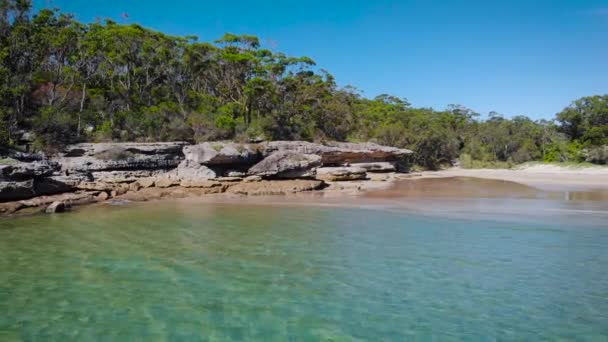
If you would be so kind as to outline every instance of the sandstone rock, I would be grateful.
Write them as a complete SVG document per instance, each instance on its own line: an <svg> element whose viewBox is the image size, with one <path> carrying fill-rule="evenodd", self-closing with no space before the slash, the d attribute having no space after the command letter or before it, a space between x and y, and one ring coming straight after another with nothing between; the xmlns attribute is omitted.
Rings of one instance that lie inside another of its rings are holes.
<svg viewBox="0 0 608 342"><path fill-rule="evenodd" d="M390 162L376 162L372 163L353 163L348 166L353 167L357 167L365 169L368 172L392 172L396 171L396 167L394 163Z"/></svg>
<svg viewBox="0 0 608 342"><path fill-rule="evenodd" d="M116 197L124 194L128 191L128 187L116 187L110 192L110 196L112 197Z"/></svg>
<svg viewBox="0 0 608 342"><path fill-rule="evenodd" d="M164 170L176 167L184 158L182 150L187 143L183 142L172 142L168 143L102 143L96 144L86 143L67 146L57 160L62 166L62 170L72 173L79 172L92 172L138 170Z"/></svg>
<svg viewBox="0 0 608 342"><path fill-rule="evenodd" d="M186 142L159 142L147 143L125 142L123 143L83 143L71 145L64 148L62 155L66 157L99 156L109 153L110 154L123 151L133 154L154 155L172 155L181 154L183 147L189 144Z"/></svg>
<svg viewBox="0 0 608 342"><path fill-rule="evenodd" d="M136 192L129 192L117 198L121 200L136 201L144 201L155 200L165 198L182 198L194 194L194 195L221 192L223 187L201 188L195 188L187 189L174 187L172 188L144 188Z"/></svg>
<svg viewBox="0 0 608 342"><path fill-rule="evenodd" d="M271 154L249 169L249 174L261 176L275 176L281 178L294 178L311 177L315 174L313 169L321 165L321 157L313 154L303 154L292 151L278 151Z"/></svg>
<svg viewBox="0 0 608 342"><path fill-rule="evenodd" d="M366 170L362 168L352 167L324 167L317 169L317 174L316 178L321 180L328 181L341 181L362 180L366 178Z"/></svg>
<svg viewBox="0 0 608 342"><path fill-rule="evenodd" d="M6 182L0 182L0 202L4 202L30 198L36 195L34 184L34 179L21 182L10 181Z"/></svg>
<svg viewBox="0 0 608 342"><path fill-rule="evenodd" d="M149 178L145 178L139 179L137 182L142 186L140 187L147 188L154 187L155 185L155 181L156 179L152 177L147 177Z"/></svg>
<svg viewBox="0 0 608 342"><path fill-rule="evenodd" d="M111 191L115 188L114 185L108 183L100 182L84 182L77 185L76 188L80 190L99 191Z"/></svg>
<svg viewBox="0 0 608 342"><path fill-rule="evenodd" d="M0 181L0 202L14 201L28 199L37 196L51 195L64 192L70 191L72 188L64 184L45 177L35 178L23 181Z"/></svg>
<svg viewBox="0 0 608 342"><path fill-rule="evenodd" d="M47 195L51 195L65 192L69 192L75 189L75 187L58 180L54 177L43 177L34 181L34 185L36 196Z"/></svg>
<svg viewBox="0 0 608 342"><path fill-rule="evenodd" d="M324 183L318 180L273 180L275 181L245 182L236 184L228 188L227 192L235 194L250 195L282 195L299 192L315 190L321 188Z"/></svg>
<svg viewBox="0 0 608 342"><path fill-rule="evenodd" d="M90 203L94 201L94 197L89 193L76 192L78 193L67 193L48 196L41 196L27 200L19 201L26 207L39 207L46 206L56 201L63 202L66 206L70 205L77 205Z"/></svg>
<svg viewBox="0 0 608 342"><path fill-rule="evenodd" d="M12 159L16 161L26 162L41 161L46 159L46 155L39 153L30 153L18 151L7 147L0 146L0 158L8 158Z"/></svg>
<svg viewBox="0 0 608 342"><path fill-rule="evenodd" d="M410 150L384 146L373 143L351 143L329 142L322 144L318 144L301 141L273 141L259 144L261 149L266 156L275 151L292 151L304 154L315 154L321 156L323 165L341 165L347 163L361 163L376 162L401 161L413 153Z"/></svg>
<svg viewBox="0 0 608 342"><path fill-rule="evenodd" d="M103 191L97 195L96 200L100 202L108 200L110 196L109 196L107 192Z"/></svg>
<svg viewBox="0 0 608 342"><path fill-rule="evenodd" d="M180 185L181 187L190 188L206 188L217 187L222 186L222 183L216 181L202 180L182 180L180 181Z"/></svg>
<svg viewBox="0 0 608 342"><path fill-rule="evenodd" d="M241 144L229 142L207 142L201 144L188 146L184 147L184 153L186 160L192 161L199 164L208 165L228 165L253 164L261 159L261 153L256 149L254 145L248 144Z"/></svg>
<svg viewBox="0 0 608 342"><path fill-rule="evenodd" d="M51 176L45 178L45 179L59 183L63 184L68 187L73 188L77 188L78 184L92 182L94 181L93 177L89 174L81 173L77 173L75 174L67 174L69 175L61 174L55 174Z"/></svg>
<svg viewBox="0 0 608 342"><path fill-rule="evenodd" d="M257 182L262 181L262 177L261 176L253 175L251 176L246 177L242 180L245 182Z"/></svg>
<svg viewBox="0 0 608 342"><path fill-rule="evenodd" d="M212 179L217 177L216 173L211 169L205 166L190 160L185 160L180 163L176 170L172 170L171 174L176 176L177 178L185 180L193 180Z"/></svg>
<svg viewBox="0 0 608 342"><path fill-rule="evenodd" d="M218 181L223 182L239 182L243 180L243 178L239 177L220 177L215 179Z"/></svg>
<svg viewBox="0 0 608 342"><path fill-rule="evenodd" d="M159 188L166 188L179 185L180 183L178 179L166 177L158 177L154 182L155 186Z"/></svg>
<svg viewBox="0 0 608 342"><path fill-rule="evenodd" d="M7 215L9 215L14 213L25 207L24 203L18 202L9 202L7 203L0 203L0 214Z"/></svg>
<svg viewBox="0 0 608 342"><path fill-rule="evenodd" d="M54 202L46 208L45 212L48 213L60 213L65 211L66 207L65 203L60 201L56 201Z"/></svg>
<svg viewBox="0 0 608 342"><path fill-rule="evenodd" d="M97 182L114 183L129 183L137 180L141 178L152 177L158 176L164 172L163 170L118 170L116 171L98 171L90 173L91 177Z"/></svg>
<svg viewBox="0 0 608 342"><path fill-rule="evenodd" d="M138 191L142 187L138 181L137 181L130 183L128 186L128 191Z"/></svg>
<svg viewBox="0 0 608 342"><path fill-rule="evenodd" d="M37 210L46 211L46 207L56 202L63 203L65 209L73 205L81 205L91 203L95 201L95 198L89 193L64 193L60 194L47 196L41 196L26 200L16 201L14 202L0 203L0 213L6 215L25 212L29 213L33 213Z"/></svg>
<svg viewBox="0 0 608 342"><path fill-rule="evenodd" d="M22 162L5 165L0 165L0 181L22 181L32 179L38 177L49 176L59 169L59 165L57 162L41 161L29 162L31 163Z"/></svg>

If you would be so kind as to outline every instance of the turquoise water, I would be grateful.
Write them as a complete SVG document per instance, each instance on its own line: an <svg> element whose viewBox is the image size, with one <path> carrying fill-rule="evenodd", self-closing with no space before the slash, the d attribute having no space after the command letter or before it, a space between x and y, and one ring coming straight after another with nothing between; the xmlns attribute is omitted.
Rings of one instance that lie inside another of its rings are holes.
<svg viewBox="0 0 608 342"><path fill-rule="evenodd" d="M608 229L584 216L541 220L483 220L426 216L400 211L294 206L279 207L177 202L88 207L69 214L15 218L0 220L0 340L76 341L99 340L245 341L324 340L348 341L461 340L571 340L608 341Z"/></svg>

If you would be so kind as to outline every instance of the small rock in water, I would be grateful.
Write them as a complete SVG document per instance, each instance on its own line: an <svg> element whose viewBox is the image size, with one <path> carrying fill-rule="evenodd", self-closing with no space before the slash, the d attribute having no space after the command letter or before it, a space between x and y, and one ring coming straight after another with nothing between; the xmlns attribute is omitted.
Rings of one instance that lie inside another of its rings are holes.
<svg viewBox="0 0 608 342"><path fill-rule="evenodd" d="M64 212L66 208L65 203L64 203L60 201L55 201L46 208L45 212L48 213L57 213Z"/></svg>
<svg viewBox="0 0 608 342"><path fill-rule="evenodd" d="M106 201L109 197L108 193L104 191L103 191L99 193L96 198L98 202L99 201L102 202L102 201Z"/></svg>

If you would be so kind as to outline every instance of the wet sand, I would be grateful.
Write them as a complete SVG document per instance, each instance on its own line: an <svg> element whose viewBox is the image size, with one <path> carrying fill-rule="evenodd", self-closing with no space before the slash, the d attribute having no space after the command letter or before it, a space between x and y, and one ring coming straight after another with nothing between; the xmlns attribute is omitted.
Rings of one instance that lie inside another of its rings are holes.
<svg viewBox="0 0 608 342"><path fill-rule="evenodd" d="M446 199L485 198L516 198L539 199L573 201L583 200L588 201L608 201L608 187L602 186L596 188L590 187L581 188L577 185L560 184L558 187L544 186L539 187L509 180L474 177L451 176L443 175L439 177L422 177L396 181L386 189L366 191L362 196L368 198L402 198L433 199L442 198ZM528 183L539 184L534 181L528 181Z"/></svg>
<svg viewBox="0 0 608 342"><path fill-rule="evenodd" d="M407 212L424 215L471 219L483 219L511 221L530 220L541 222L548 220L575 223L582 220L602 227L608 218L608 189L591 190L587 189L564 190L560 189L543 189L508 181L467 177L445 177L423 178L419 177L385 182L377 182L370 188L361 187L362 182L342 182L333 185L333 189L282 196L239 196L222 194L192 198L177 199L190 205L195 204L208 206L226 205L264 206L279 207L287 206L298 207L336 207Z"/></svg>

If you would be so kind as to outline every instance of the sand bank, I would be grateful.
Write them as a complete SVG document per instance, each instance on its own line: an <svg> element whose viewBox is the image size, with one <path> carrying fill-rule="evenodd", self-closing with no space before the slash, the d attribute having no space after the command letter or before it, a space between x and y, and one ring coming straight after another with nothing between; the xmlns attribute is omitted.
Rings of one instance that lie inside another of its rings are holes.
<svg viewBox="0 0 608 342"><path fill-rule="evenodd" d="M515 169L468 169L454 168L438 171L428 171L411 174L412 179L444 178L449 177L469 177L509 181L550 190L579 190L608 189L608 167L569 168L552 165L534 165Z"/></svg>

